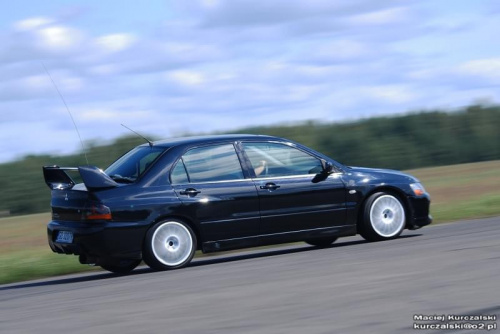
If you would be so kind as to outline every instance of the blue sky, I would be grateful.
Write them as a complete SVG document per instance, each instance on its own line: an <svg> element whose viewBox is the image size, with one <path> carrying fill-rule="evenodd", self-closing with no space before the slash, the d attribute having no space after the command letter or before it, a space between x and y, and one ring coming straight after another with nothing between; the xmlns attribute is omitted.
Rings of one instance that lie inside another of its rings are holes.
<svg viewBox="0 0 500 334"><path fill-rule="evenodd" d="M295 122L310 119L340 122L375 116L439 108L454 109L476 102L497 103L500 99L500 47L496 40L500 27L500 5L497 1L387 0L312 0L308 1L286 0L263 1L255 0L147 1L21 1L4 4L0 17L0 163L29 154L63 154L76 151L80 146L72 122L41 64L46 65L68 103L84 139L105 141L128 133L119 123L124 123L140 132L162 138L188 133L203 133L220 130L236 130L244 126Z"/></svg>

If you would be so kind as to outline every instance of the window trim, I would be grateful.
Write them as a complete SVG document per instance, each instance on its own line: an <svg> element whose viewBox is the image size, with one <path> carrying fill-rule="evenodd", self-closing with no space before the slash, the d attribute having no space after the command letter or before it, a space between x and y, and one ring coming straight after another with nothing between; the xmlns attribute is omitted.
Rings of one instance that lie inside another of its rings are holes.
<svg viewBox="0 0 500 334"><path fill-rule="evenodd" d="M186 175L188 182L188 184L192 182L191 181L188 173L184 162L181 155L181 157L180 158L176 160L174 164L172 166L171 170L169 174L169 178L170 184L185 184L183 183L173 183L172 178L173 171L174 171L177 166L178 162L182 163L182 166Z"/></svg>

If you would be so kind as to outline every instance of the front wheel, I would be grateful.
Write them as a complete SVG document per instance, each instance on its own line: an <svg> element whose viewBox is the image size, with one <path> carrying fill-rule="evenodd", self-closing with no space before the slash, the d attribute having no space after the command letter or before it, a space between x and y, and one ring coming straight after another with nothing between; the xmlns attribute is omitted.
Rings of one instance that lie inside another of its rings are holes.
<svg viewBox="0 0 500 334"><path fill-rule="evenodd" d="M147 232L145 241L143 258L147 265L156 270L165 270L181 268L187 265L193 258L196 248L197 242L196 237L191 228L186 224L180 221L168 219L169 220L158 223Z"/></svg>
<svg viewBox="0 0 500 334"><path fill-rule="evenodd" d="M310 245L320 248L325 248L330 246L339 238L335 237L332 237L328 238L321 238L306 240L305 242Z"/></svg>
<svg viewBox="0 0 500 334"><path fill-rule="evenodd" d="M402 232L405 226L406 220L406 210L400 199L392 194L384 192L378 192L370 196L365 203L363 214L363 220L359 231L362 237L369 241L378 241L390 239L398 237Z"/></svg>
<svg viewBox="0 0 500 334"><path fill-rule="evenodd" d="M133 270L140 264L141 260L129 259L124 259L122 260L107 261L104 263L100 264L101 268L102 268L108 271L118 274L127 274Z"/></svg>

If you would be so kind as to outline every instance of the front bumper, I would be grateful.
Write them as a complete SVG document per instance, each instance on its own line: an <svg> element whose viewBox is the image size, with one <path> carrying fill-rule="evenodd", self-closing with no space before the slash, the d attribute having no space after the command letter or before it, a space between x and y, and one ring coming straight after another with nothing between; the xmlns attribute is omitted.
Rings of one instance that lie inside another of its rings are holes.
<svg viewBox="0 0 500 334"><path fill-rule="evenodd" d="M142 245L147 228L147 226L139 223L129 222L131 223L103 222L84 222L62 221L52 221L47 225L48 242L51 249L57 253L80 255L102 258L140 259L142 255ZM72 243L59 243L55 241L59 231L68 231L73 233L73 239Z"/></svg>
<svg viewBox="0 0 500 334"><path fill-rule="evenodd" d="M415 230L432 223L432 217L430 214L430 202L431 202L429 194L427 192L422 196L408 196L408 204L410 211L410 216L407 222L407 228L411 230Z"/></svg>

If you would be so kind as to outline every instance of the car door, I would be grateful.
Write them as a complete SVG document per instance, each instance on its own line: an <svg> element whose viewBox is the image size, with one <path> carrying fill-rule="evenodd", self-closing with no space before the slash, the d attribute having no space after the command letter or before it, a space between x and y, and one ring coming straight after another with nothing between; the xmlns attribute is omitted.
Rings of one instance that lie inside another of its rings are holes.
<svg viewBox="0 0 500 334"><path fill-rule="evenodd" d="M262 235L296 231L325 228L344 225L346 220L345 187L338 173L322 178L318 178L318 174L323 170L320 159L296 147L284 143L274 142L243 142L242 146L245 155L253 168L254 180L259 196L261 220L260 231Z"/></svg>
<svg viewBox="0 0 500 334"><path fill-rule="evenodd" d="M249 239L246 244L252 245L252 237L257 235L260 221L258 195L254 184L250 178L245 178L238 156L232 143L226 143L192 148L182 155L173 168L171 174L172 185L178 197L184 205L184 210L194 221L198 222L205 242L229 239ZM240 240L240 244L246 242L244 240Z"/></svg>

